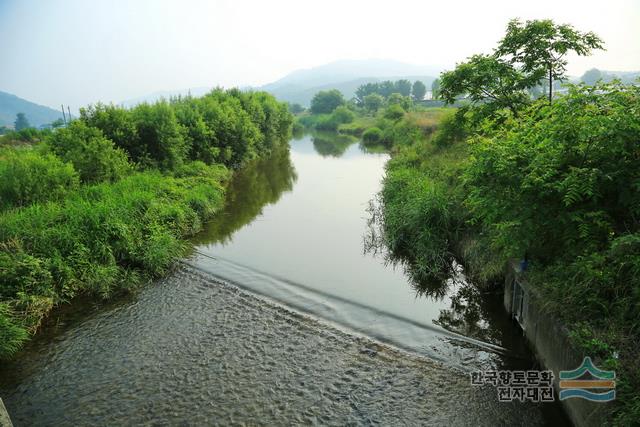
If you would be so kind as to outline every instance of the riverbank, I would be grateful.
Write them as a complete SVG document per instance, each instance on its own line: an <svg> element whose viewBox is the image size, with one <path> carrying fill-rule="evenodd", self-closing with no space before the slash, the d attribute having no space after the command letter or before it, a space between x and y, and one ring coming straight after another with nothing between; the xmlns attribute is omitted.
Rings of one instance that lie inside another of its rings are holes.
<svg viewBox="0 0 640 427"><path fill-rule="evenodd" d="M0 283L0 358L9 358L37 331L41 322L55 306L69 302L79 295L106 298L135 288L140 284L163 275L188 249L186 238L197 233L223 206L224 183L229 177L229 171L241 168L252 160L287 146L292 120L285 106L266 93L215 90L201 98L186 97L140 105L131 109L97 104L81 110L81 117L63 128L45 133L42 141L21 146L0 147Z"/></svg>
<svg viewBox="0 0 640 427"><path fill-rule="evenodd" d="M442 127L431 137L394 139L394 156L387 166L378 218L381 228L380 243L388 247L390 260L406 265L418 288L428 294L438 294L445 286L455 261L463 263L466 272L479 286L489 289L502 288L506 260L528 258L527 281L541 296L544 309L569 327L571 343L579 354L591 357L597 366L617 372L617 395L610 421L625 426L640 416L640 370L638 364L638 267L636 205L638 194L631 186L637 179L637 116L630 115L640 100L637 88L604 85L595 89L584 87L575 88L551 106L535 104L516 118L489 120L471 125L473 120L464 109L445 117ZM580 122L581 133L574 132L576 121Z"/></svg>
<svg viewBox="0 0 640 427"><path fill-rule="evenodd" d="M225 205L191 241L197 250L186 260L198 271L187 268L122 297L98 304L90 296L55 311L32 342L15 359L0 368L0 377L7 378L0 390L13 417L38 422L50 408L55 420L63 409L74 421L98 424L102 416L118 425L141 417L192 420L197 423L241 423L257 416L278 425L308 413L322 423L337 424L342 416L356 424L393 423L392 416L411 424L469 424L477 418L476 424L566 425L557 405L499 403L495 389L470 386L469 372L488 369L531 369L533 361L521 337L500 308L471 298L454 300L456 291L442 298L417 297L402 269L394 269L377 256L362 252L362 238L367 229L367 203L378 192L388 153L373 153L353 139L345 150L343 139L335 135L335 148L326 134L319 144L315 134L291 141L288 148L252 162L234 173L226 187ZM225 289L233 289L246 297L231 299ZM270 307L279 307L275 320ZM170 400L176 400L174 416Z"/></svg>
<svg viewBox="0 0 640 427"><path fill-rule="evenodd" d="M546 424L540 405L497 402L493 388L470 386L468 375L426 358L415 357L362 337L352 335L311 318L300 315L188 268L181 267L171 276L143 289L135 299L108 310L99 310L62 328L53 343L35 341L28 358L4 367L1 392L15 425L142 424L155 422L205 424L262 421L269 424L298 423L344 424L395 423L465 425L493 426L499 424L534 426Z"/></svg>

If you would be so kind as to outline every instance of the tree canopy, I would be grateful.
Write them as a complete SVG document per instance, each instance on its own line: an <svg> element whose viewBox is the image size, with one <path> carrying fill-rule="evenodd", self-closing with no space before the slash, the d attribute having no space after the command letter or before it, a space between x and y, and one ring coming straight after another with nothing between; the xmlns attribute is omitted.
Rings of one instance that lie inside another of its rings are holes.
<svg viewBox="0 0 640 427"><path fill-rule="evenodd" d="M376 93L372 93L364 97L364 107L370 112L374 113L382 106L384 102L384 98L380 95Z"/></svg>
<svg viewBox="0 0 640 427"><path fill-rule="evenodd" d="M424 83L417 81L412 85L410 81L405 79L401 79L396 81L392 81L388 80L374 83L367 83L359 86L355 93L355 100L357 105L364 106L366 96L373 94L379 95L385 99L389 97L394 93L398 93L405 97L409 97L413 94L414 98L419 99L424 99L424 93L421 97L417 97L414 92L416 88L416 83L418 84L417 88L420 90L420 85L424 86Z"/></svg>
<svg viewBox="0 0 640 427"><path fill-rule="evenodd" d="M554 82L566 78L566 55L571 52L584 56L590 54L593 49L602 49L603 43L593 32L579 32L569 25L558 25L550 20L534 20L523 23L516 19L509 23L504 37L491 55L482 54L470 56L467 61L457 65L454 70L442 73L439 84L439 94L447 103L451 103L460 97L467 97L475 104L490 110L509 108L514 114L529 102L536 88L543 82L548 86L548 102L552 102Z"/></svg>
<svg viewBox="0 0 640 427"><path fill-rule="evenodd" d="M565 79L567 61L566 55L572 52L580 56L590 55L593 49L603 49L603 42L594 32L581 32L566 24L559 25L548 19L544 20L531 20L523 23L516 18L508 23L506 33L495 52L496 56L506 58L513 66L518 66L527 79L527 84L532 86L544 79L548 81L549 103L553 99L553 81Z"/></svg>
<svg viewBox="0 0 640 427"><path fill-rule="evenodd" d="M18 131L31 127L30 123L29 122L24 113L20 112L21 113L17 113L16 118L14 122L14 127L16 131Z"/></svg>
<svg viewBox="0 0 640 427"><path fill-rule="evenodd" d="M459 64L454 70L442 73L440 79L440 91L439 96L448 103L453 103L459 96L464 94L475 103L483 103L488 100L493 107L500 108L508 108L515 113L528 99L526 92L526 78L510 64L492 55L473 55L467 62Z"/></svg>
<svg viewBox="0 0 640 427"><path fill-rule="evenodd" d="M336 89L331 89L333 90L321 91L315 94L311 102L311 112L314 114L328 114L332 112L339 106L345 103L344 97L340 91Z"/></svg>
<svg viewBox="0 0 640 427"><path fill-rule="evenodd" d="M414 100L419 101L423 100L426 94L426 87L424 83L418 80L413 83L412 90L412 95L414 99Z"/></svg>

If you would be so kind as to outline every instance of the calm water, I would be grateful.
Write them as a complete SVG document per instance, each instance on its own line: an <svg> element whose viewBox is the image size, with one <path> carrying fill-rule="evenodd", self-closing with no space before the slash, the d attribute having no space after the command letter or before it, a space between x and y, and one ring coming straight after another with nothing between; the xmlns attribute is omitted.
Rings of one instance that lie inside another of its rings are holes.
<svg viewBox="0 0 640 427"><path fill-rule="evenodd" d="M98 307L88 303L59 311L16 361L0 369L0 393L16 425L130 425L277 424L540 425L565 423L555 405L498 404L495 389L470 386L468 371L491 368L530 368L534 365L518 333L501 311L499 300L483 299L457 283L443 299L418 298L401 270L385 265L383 260L363 252L363 238L367 230L367 205L379 189L387 154L367 152L350 138L308 136L291 142L291 153L277 153L242 170L231 182L226 209L195 240L194 254L171 276L145 288L129 298Z"/></svg>

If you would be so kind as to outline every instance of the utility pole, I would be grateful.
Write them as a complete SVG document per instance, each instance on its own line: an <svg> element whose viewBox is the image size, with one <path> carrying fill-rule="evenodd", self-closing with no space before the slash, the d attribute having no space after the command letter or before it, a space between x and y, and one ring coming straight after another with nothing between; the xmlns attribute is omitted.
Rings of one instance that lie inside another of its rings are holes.
<svg viewBox="0 0 640 427"><path fill-rule="evenodd" d="M62 113L63 115L63 119L66 127L67 123L66 117L65 113L64 106L65 105L61 104Z"/></svg>
<svg viewBox="0 0 640 427"><path fill-rule="evenodd" d="M69 123L71 123L71 115L69 106L68 104L67 108L69 120Z"/></svg>

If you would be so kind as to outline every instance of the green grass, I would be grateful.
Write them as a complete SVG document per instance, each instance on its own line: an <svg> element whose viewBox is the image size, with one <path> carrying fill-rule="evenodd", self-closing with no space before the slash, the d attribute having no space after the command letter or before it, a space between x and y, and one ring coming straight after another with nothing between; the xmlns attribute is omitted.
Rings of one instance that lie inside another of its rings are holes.
<svg viewBox="0 0 640 427"><path fill-rule="evenodd" d="M106 183L83 187L61 201L54 201L6 211L0 215L0 282L4 284L0 292L0 343L0 357L8 357L19 349L28 332L33 333L50 310L58 304L69 301L80 293L106 298L116 293L129 290L145 280L162 275L187 248L183 239L196 233L202 228L202 223L220 209L223 203L223 187L221 183L227 176L226 168L195 163L179 169L174 176L153 172L137 173L115 183Z"/></svg>
<svg viewBox="0 0 640 427"><path fill-rule="evenodd" d="M375 125L377 119L373 116L357 116L353 122L339 125L338 128L338 132L358 137L362 135L365 131L367 129Z"/></svg>

